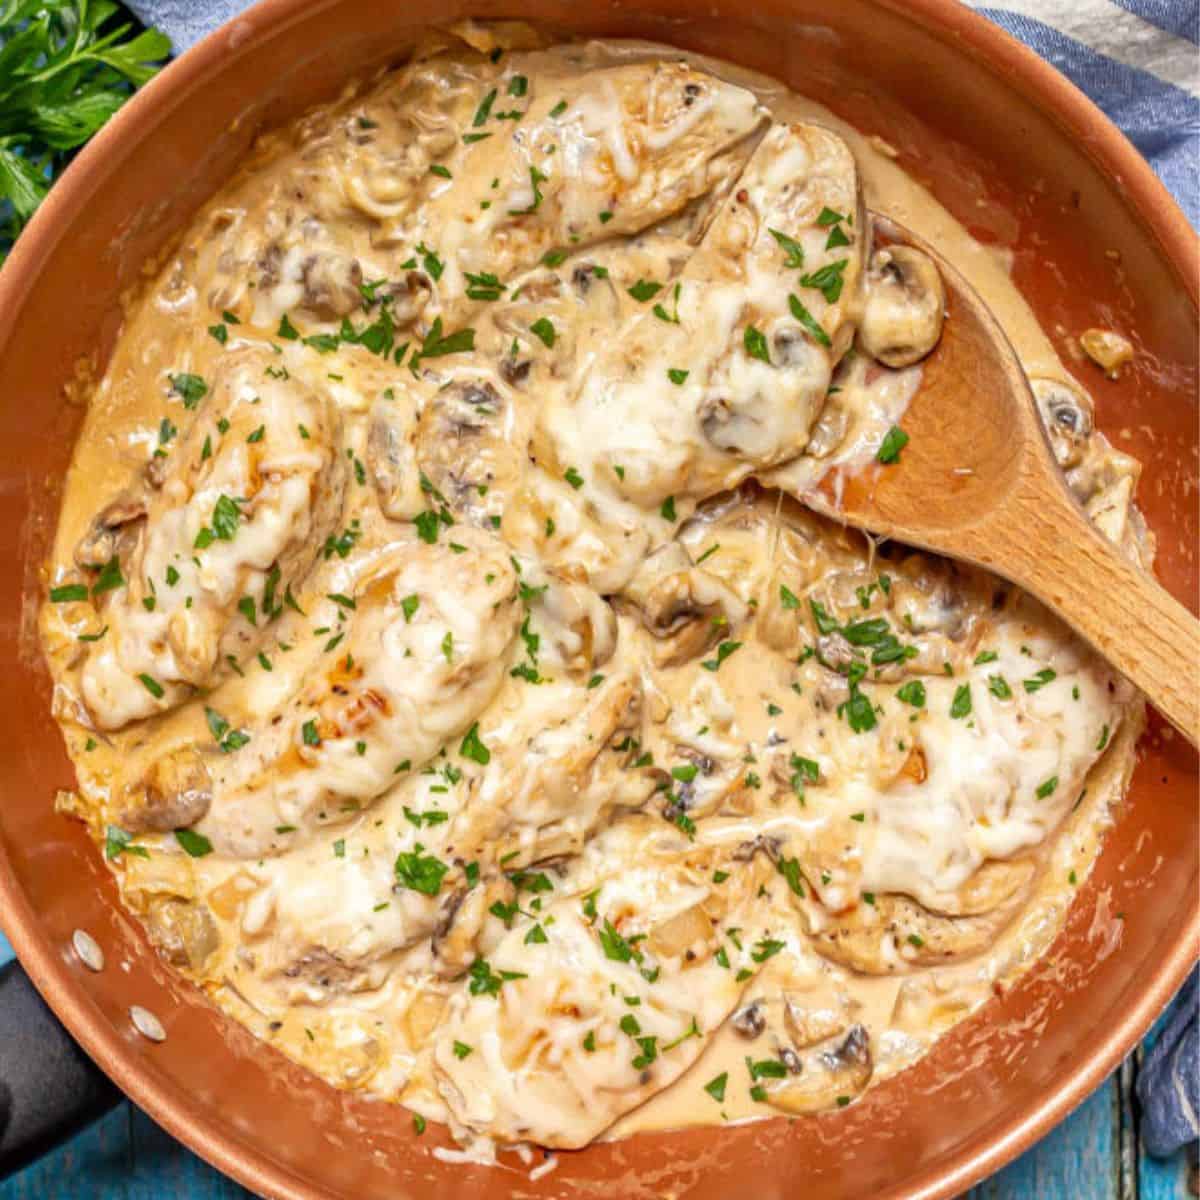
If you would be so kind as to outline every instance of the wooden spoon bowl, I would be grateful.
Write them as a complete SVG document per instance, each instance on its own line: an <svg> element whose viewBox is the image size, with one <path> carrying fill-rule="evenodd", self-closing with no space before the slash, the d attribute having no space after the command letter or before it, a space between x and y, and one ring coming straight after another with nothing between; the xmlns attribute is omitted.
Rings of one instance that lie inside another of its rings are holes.
<svg viewBox="0 0 1200 1200"><path fill-rule="evenodd" d="M900 425L909 438L895 464L877 464L835 483L827 476L817 495L804 499L850 525L991 570L1036 596L1125 675L1193 745L1200 739L1200 623L1148 574L1135 566L1095 528L1068 488L1055 460L1022 366L996 319L968 282L926 242L889 219L874 215L874 228L880 242L913 244L937 263L946 289L946 318L940 343L924 362L922 382Z"/></svg>

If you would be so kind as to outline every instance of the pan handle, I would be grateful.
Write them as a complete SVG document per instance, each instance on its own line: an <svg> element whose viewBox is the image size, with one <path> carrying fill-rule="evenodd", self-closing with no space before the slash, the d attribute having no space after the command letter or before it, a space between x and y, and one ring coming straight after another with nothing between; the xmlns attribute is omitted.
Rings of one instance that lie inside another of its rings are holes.
<svg viewBox="0 0 1200 1200"><path fill-rule="evenodd" d="M22 1168L115 1106L122 1094L92 1062L55 1017L16 961L0 967L0 1179Z"/></svg>

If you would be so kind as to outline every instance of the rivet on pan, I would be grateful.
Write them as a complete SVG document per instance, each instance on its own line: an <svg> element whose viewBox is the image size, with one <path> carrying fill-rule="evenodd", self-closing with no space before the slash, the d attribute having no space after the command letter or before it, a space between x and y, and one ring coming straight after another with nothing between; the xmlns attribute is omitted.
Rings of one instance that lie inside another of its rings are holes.
<svg viewBox="0 0 1200 1200"><path fill-rule="evenodd" d="M85 931L77 928L73 931L72 938L73 947L80 960L90 969L95 972L101 972L105 965L105 958L102 949L93 937Z"/></svg>
<svg viewBox="0 0 1200 1200"><path fill-rule="evenodd" d="M130 1018L136 1030L149 1040L156 1042L163 1042L166 1038L166 1033L161 1023L155 1015L148 1010L135 1004L130 1009Z"/></svg>

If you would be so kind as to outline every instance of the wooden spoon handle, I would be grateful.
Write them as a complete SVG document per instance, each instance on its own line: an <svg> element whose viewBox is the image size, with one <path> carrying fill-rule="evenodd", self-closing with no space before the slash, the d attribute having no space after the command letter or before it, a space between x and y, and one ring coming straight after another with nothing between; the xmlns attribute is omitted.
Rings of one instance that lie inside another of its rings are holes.
<svg viewBox="0 0 1200 1200"><path fill-rule="evenodd" d="M1093 527L1057 479L1040 486L1036 480L1007 502L988 524L986 552L995 568L1041 600L1089 642L1151 702L1194 745L1200 744L1200 622L1148 574L1131 564L1114 545Z"/></svg>

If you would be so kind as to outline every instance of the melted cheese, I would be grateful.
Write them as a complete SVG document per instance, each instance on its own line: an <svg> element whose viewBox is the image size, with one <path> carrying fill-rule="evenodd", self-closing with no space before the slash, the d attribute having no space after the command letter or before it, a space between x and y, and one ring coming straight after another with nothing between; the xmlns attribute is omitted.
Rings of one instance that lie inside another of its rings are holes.
<svg viewBox="0 0 1200 1200"><path fill-rule="evenodd" d="M494 34L479 29L262 139L239 174L202 210L131 310L75 451L52 563L42 633L85 816L156 944L233 1016L324 1077L446 1120L474 1158L513 1141L570 1147L647 1128L815 1111L843 1103L912 1060L1048 946L1097 848L1139 729L1136 696L1037 604L986 576L850 534L788 499L870 462L920 384L920 365L889 371L852 348L870 284L867 206L890 213L940 247L990 302L1032 375L1066 477L1105 534L1145 561L1151 552L1132 499L1139 466L1111 449L1000 265L859 133L766 79L645 44L564 45L489 55Z"/></svg>

